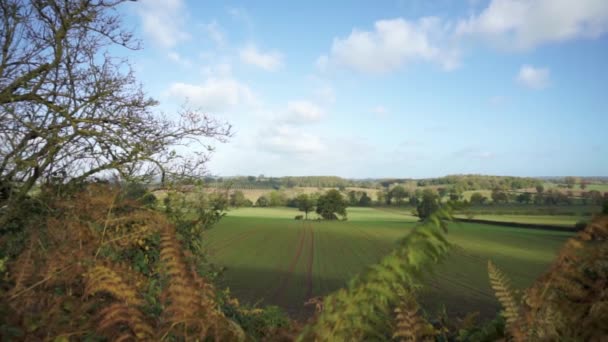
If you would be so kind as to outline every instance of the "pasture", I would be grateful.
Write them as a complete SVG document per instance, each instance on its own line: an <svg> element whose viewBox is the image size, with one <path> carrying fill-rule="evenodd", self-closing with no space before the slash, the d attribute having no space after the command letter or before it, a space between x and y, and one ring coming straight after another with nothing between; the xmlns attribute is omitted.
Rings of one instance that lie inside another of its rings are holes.
<svg viewBox="0 0 608 342"><path fill-rule="evenodd" d="M348 221L300 221L292 219L300 212L287 208L245 208L233 210L214 228L206 233L206 244L210 260L217 265L225 266L226 270L220 279L221 285L229 287L232 293L244 303L280 306L294 318L306 318L313 309L302 305L308 298L325 295L345 285L347 281L370 265L378 261L394 247L395 243L416 225L416 219L405 212L368 208L348 208ZM450 223L448 238L453 245L450 256L427 277L428 285L420 296L424 308L434 313L443 306L451 315L459 315L478 310L485 318L493 317L499 308L489 284L486 267L488 259L492 259L511 279L515 288L527 287L545 270L570 233L527 229L468 223Z"/></svg>
<svg viewBox="0 0 608 342"><path fill-rule="evenodd" d="M496 215L486 214L476 214L473 218L475 219L500 222L508 222L526 224L531 224L548 225L564 227L574 227L575 224L580 221L587 221L591 218L587 216L559 215L520 215L500 214ZM455 215L459 218L466 218L466 215Z"/></svg>

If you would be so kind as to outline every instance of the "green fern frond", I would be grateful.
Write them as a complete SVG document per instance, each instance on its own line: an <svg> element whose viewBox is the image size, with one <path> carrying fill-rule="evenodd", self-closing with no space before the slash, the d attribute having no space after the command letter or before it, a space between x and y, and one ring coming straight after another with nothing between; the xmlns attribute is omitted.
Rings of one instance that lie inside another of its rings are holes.
<svg viewBox="0 0 608 342"><path fill-rule="evenodd" d="M445 222L451 219L451 211L447 209L439 209L430 218L419 225L399 243L398 247L365 273L351 281L346 289L340 290L326 297L323 304L324 309L315 319L312 323L305 327L298 339L299 341L320 340L349 341L387 339L386 332L391 330L390 321L382 318L392 316L391 311L398 303L400 299L398 293L409 291L422 285L422 276L431 266L446 255L450 245L445 238L446 226Z"/></svg>
<svg viewBox="0 0 608 342"><path fill-rule="evenodd" d="M491 286L494 291L497 298L503 307L504 311L504 316L508 325L511 326L517 321L519 314L519 309L510 287L509 280L491 261L488 261L488 270Z"/></svg>

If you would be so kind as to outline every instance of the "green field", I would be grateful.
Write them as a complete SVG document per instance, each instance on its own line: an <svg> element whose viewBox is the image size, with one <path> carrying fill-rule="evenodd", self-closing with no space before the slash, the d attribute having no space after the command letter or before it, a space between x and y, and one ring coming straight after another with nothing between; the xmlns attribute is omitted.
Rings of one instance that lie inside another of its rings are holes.
<svg viewBox="0 0 608 342"><path fill-rule="evenodd" d="M498 215L480 214L476 214L473 218L475 219L502 222L509 222L527 224L533 224L550 225L566 227L573 227L577 222L591 219L588 217L561 215L516 215L502 214ZM456 215L456 217L462 218L466 218L466 215Z"/></svg>
<svg viewBox="0 0 608 342"><path fill-rule="evenodd" d="M228 267L219 282L227 287L243 302L279 305L294 317L303 318L311 311L302 305L310 297L324 295L341 287L352 277L380 259L394 247L396 241L405 235L416 223L416 218L395 210L381 210L369 208L349 208L349 221L297 221L292 218L299 213L295 209L281 208L246 208L231 211L214 229L207 232L207 248L212 262ZM422 295L422 302L426 309L433 311L444 305L450 314L461 314L471 311L480 311L484 317L493 317L498 307L487 280L486 265L490 258L510 276L516 288L527 287L548 265L570 233L501 227L492 225L451 223L448 238L454 244L449 258L428 277L428 286Z"/></svg>

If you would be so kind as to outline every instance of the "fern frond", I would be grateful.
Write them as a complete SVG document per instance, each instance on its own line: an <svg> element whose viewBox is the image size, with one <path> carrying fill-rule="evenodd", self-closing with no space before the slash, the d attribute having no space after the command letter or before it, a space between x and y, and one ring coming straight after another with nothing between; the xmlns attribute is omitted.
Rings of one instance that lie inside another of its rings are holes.
<svg viewBox="0 0 608 342"><path fill-rule="evenodd" d="M394 311L395 315L395 325L392 338L401 341L410 341L433 340L434 329L419 313L419 307L413 296L410 294L402 297L398 307L396 307Z"/></svg>
<svg viewBox="0 0 608 342"><path fill-rule="evenodd" d="M98 333L114 340L151 340L154 334L154 330L145 320L141 311L125 303L114 303L102 309L99 313L99 322L97 326Z"/></svg>
<svg viewBox="0 0 608 342"><path fill-rule="evenodd" d="M9 295L13 295L22 291L35 275L36 270L33 252L34 250L34 245L37 238L36 234L32 234L26 247L19 255L11 268L15 270L14 275L14 287L10 290Z"/></svg>
<svg viewBox="0 0 608 342"><path fill-rule="evenodd" d="M170 333L186 338L186 335L196 336L202 340L209 337L215 340L244 340L244 334L238 325L226 318L220 310L214 298L215 291L212 285L207 282L188 266L183 255L181 246L176 237L175 229L167 223L161 230L160 249L160 259L164 267L164 272L169 278L169 282L163 293L166 305L163 315L167 327L164 336Z"/></svg>
<svg viewBox="0 0 608 342"><path fill-rule="evenodd" d="M101 292L105 292L113 296L113 297L130 305L143 305L142 300L138 296L133 287L128 284L112 269L105 266L95 266L86 274L85 295L91 296Z"/></svg>
<svg viewBox="0 0 608 342"><path fill-rule="evenodd" d="M323 304L323 311L307 326L303 329L298 341L321 340L342 340L346 341L363 340L386 340L386 332L391 330L390 321L381 318L391 316L391 311L399 302L399 290L410 290L421 286L423 273L435 263L446 255L449 248L449 244L444 236L446 227L445 222L452 218L450 207L438 209L428 220L419 225L402 240L397 248L365 273L351 281L346 289L340 290L325 297Z"/></svg>
<svg viewBox="0 0 608 342"><path fill-rule="evenodd" d="M508 326L512 326L517 321L519 314L519 309L510 287L509 280L491 261L488 261L488 270L491 286L495 292L496 297L501 304L504 310L504 316Z"/></svg>

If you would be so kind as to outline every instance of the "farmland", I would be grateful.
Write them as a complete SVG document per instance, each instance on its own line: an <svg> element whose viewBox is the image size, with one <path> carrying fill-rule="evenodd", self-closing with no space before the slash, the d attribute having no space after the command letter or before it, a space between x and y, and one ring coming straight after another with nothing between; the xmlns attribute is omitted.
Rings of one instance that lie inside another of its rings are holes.
<svg viewBox="0 0 608 342"><path fill-rule="evenodd" d="M393 248L395 243L416 225L416 219L405 212L367 208L349 208L349 221L297 221L292 218L299 213L295 209L281 208L245 208L233 210L213 229L207 232L206 241L210 261L227 268L219 281L244 303L278 305L294 317L304 318L313 310L302 305L308 298L325 295L345 285L347 281L370 265L378 261ZM526 287L545 269L570 233L513 228L469 223L451 223L448 237L453 246L448 259L427 278L428 285L421 294L421 301L427 310L433 312L444 305L450 314L460 314L479 310L486 319L494 315L498 307L488 283L486 267L488 258L492 260L510 276L516 289Z"/></svg>

